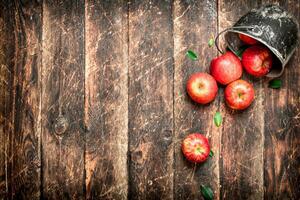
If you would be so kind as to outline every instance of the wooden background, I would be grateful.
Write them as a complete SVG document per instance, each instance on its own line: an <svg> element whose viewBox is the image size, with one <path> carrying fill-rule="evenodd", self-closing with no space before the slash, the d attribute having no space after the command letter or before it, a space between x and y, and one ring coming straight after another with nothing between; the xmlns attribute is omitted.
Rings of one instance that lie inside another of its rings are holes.
<svg viewBox="0 0 300 200"><path fill-rule="evenodd" d="M300 0L283 0L279 1L265 0L159 0L146 1L99 0L0 0L0 54L1 76L0 110L1 114L0 145L0 199L176 199L201 199L200 184L212 186L216 199L296 199L300 199L300 102L299 75L300 52L298 48L281 78L284 84L280 90L269 89L267 79L255 79L245 74L243 78L250 81L255 85L256 99L250 108L242 112L233 112L225 106L222 87L216 100L208 106L197 105L188 98L185 89L185 81L193 72L208 71L211 59L218 55L216 48L208 48L208 41L220 31L230 26L250 9L271 3L279 4L300 20ZM187 162L182 155L180 147L181 141L187 134L197 131L207 135L215 155L204 164L196 165ZM218 128L213 124L213 117L216 111L220 111L224 119L222 126ZM198 61L190 61L185 54L189 48L200 54Z"/></svg>

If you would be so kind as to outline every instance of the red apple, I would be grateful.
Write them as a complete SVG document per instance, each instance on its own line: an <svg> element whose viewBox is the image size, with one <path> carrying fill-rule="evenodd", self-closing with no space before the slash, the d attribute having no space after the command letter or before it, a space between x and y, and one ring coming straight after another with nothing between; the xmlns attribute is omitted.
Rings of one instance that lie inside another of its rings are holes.
<svg viewBox="0 0 300 200"><path fill-rule="evenodd" d="M245 70L250 74L257 77L261 77L267 74L270 70L272 66L273 61L272 60L272 55L269 49L263 46L253 46L248 48L243 52L242 57L242 63L244 67Z"/></svg>
<svg viewBox="0 0 300 200"><path fill-rule="evenodd" d="M216 80L218 82L221 84L226 85L238 79L242 76L242 65L238 57L231 52L229 51L224 54L218 57L213 59L211 62L210 70L211 74Z"/></svg>
<svg viewBox="0 0 300 200"><path fill-rule="evenodd" d="M237 110L241 110L245 109L250 106L254 99L254 89L252 85L246 81L244 80L236 80L228 85L225 89L224 95L225 93L225 99L228 106L233 109Z"/></svg>
<svg viewBox="0 0 300 200"><path fill-rule="evenodd" d="M190 97L196 102L202 104L206 104L212 101L213 101L216 96L218 91L218 87L216 82L214 78L210 75L206 73L196 73L192 75L191 76L187 82L187 91Z"/></svg>
<svg viewBox="0 0 300 200"><path fill-rule="evenodd" d="M243 34L239 34L239 38L246 44L251 45L258 44L258 41L256 40L255 39Z"/></svg>
<svg viewBox="0 0 300 200"><path fill-rule="evenodd" d="M182 143L182 151L184 155L187 159L188 160L195 163L199 163L203 162L208 158L210 151L210 146L207 138L201 134L199 133L192 133L185 138Z"/></svg>

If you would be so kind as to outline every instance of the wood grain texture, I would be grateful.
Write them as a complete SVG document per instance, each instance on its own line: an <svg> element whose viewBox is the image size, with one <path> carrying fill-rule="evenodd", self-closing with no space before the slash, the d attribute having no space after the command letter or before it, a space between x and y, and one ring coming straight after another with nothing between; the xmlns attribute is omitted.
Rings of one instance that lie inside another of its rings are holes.
<svg viewBox="0 0 300 200"><path fill-rule="evenodd" d="M174 106L175 128L175 136L176 140L175 147L175 168L174 187L175 199L202 199L200 186L205 185L210 186L213 190L217 200L219 197L219 153L221 129L216 127L213 122L214 113L218 110L219 98L208 105L202 105L195 103L191 100L186 92L186 83L190 75L196 72L209 72L210 60L217 55L216 49L208 46L209 39L215 37L217 33L217 1L196 1L174 0L174 53L175 65L174 88L174 95L175 99ZM181 151L181 142L189 133L199 132L209 137L211 147L215 154L212 158L209 158L207 162L197 165L188 162L184 157ZM196 62L191 60L186 56L186 51L190 49L197 53L199 58Z"/></svg>
<svg viewBox="0 0 300 200"><path fill-rule="evenodd" d="M85 131L84 120L84 19L84 0L65 1L59 0L60 1L45 0L43 3L43 53L42 58L43 62L42 71L42 132L42 198L49 199L85 199L84 149L85 145L84 136Z"/></svg>
<svg viewBox="0 0 300 200"><path fill-rule="evenodd" d="M0 70L1 82L0 86L1 88L0 92L1 101L0 105L1 111L1 124L0 137L1 141L0 150L0 197L2 199L11 197L8 192L12 193L11 192L11 184L7 183L11 182L11 170L9 169L10 161L11 149L8 148L10 139L11 139L13 132L12 120L13 118L13 96L12 87L14 80L14 61L15 39L15 35L13 34L14 30L14 5L11 3L7 3L1 0L0 5L0 35L1 33L0 42Z"/></svg>
<svg viewBox="0 0 300 200"><path fill-rule="evenodd" d="M131 1L129 5L129 111L129 190L128 199L173 199L173 104L173 42L172 1L165 1L157 0L155 1Z"/></svg>
<svg viewBox="0 0 300 200"><path fill-rule="evenodd" d="M6 193L6 198L11 199L39 199L40 195L40 81L41 59L41 23L42 5L37 2L15 1L5 3L1 7L8 10L2 10L6 18L4 28L4 39L8 45L3 46L3 51L4 61L1 65L1 72L3 66L3 73L7 73L7 78L5 84L5 121L4 134L5 148L4 152L5 156L6 180L5 179Z"/></svg>
<svg viewBox="0 0 300 200"><path fill-rule="evenodd" d="M110 1L94 1L86 0L86 21L85 25L86 29L86 65L85 86L86 90L85 113L85 119L87 127L85 163L86 175L87 199L126 199L128 187L127 167L128 131L128 78L127 74L128 70L128 42L127 3L121 0L112 2Z"/></svg>
<svg viewBox="0 0 300 200"><path fill-rule="evenodd" d="M265 124L264 128L265 132L264 163L264 184L265 190L264 199L300 199L300 177L299 173L300 165L300 102L300 94L299 87L300 83L299 78L300 72L299 68L300 56L299 46L293 57L286 67L285 71L281 78L283 84L281 89L277 90L269 88L265 85L265 91L266 97L264 101L265 109ZM300 15L299 11L300 5L300 1L278 1L279 5L294 15L298 22L300 21Z"/></svg>
<svg viewBox="0 0 300 200"><path fill-rule="evenodd" d="M252 199L254 200L263 199L263 157L264 135L264 108L263 101L265 97L263 87L264 79L255 79L245 73L242 78L253 84L255 91L255 100L249 108L243 111L232 111L224 104L223 111L225 112L223 129L222 134L221 158L220 163L221 189L220 195L222 199ZM231 26L234 22L251 9L261 6L260 1L241 1L221 0L219 3L219 29L220 31Z"/></svg>
<svg viewBox="0 0 300 200"><path fill-rule="evenodd" d="M208 48L208 41L220 31L230 26L250 9L271 3L278 4L290 12L300 21L300 0L205 0L113 0L0 0L0 199L195 199L203 199L200 189L201 184L212 187L216 199L284 199L300 200L300 133L299 46L281 78L283 86L278 90L268 88L268 78L255 79L245 74L242 78L254 84L256 95L255 101L249 109L235 113L224 104L224 88L220 87L217 99L209 105L202 106L192 102L186 93L186 81L193 72L208 72L211 59L218 55L216 48ZM214 156L201 165L192 165L182 155L180 146L183 138L193 132L199 132L209 137ZM214 125L213 118L217 110L223 115L223 124L219 129ZM188 49L195 51L200 58L193 62L185 56ZM225 46L221 40L220 45Z"/></svg>

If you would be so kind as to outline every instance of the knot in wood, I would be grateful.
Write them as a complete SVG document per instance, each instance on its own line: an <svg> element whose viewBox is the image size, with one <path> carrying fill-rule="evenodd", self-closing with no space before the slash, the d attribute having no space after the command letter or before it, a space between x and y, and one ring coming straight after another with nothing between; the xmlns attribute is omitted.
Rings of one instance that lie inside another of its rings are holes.
<svg viewBox="0 0 300 200"><path fill-rule="evenodd" d="M54 125L54 130L57 135L61 135L66 132L67 129L69 124L67 119L63 116L58 116L58 117L55 122Z"/></svg>

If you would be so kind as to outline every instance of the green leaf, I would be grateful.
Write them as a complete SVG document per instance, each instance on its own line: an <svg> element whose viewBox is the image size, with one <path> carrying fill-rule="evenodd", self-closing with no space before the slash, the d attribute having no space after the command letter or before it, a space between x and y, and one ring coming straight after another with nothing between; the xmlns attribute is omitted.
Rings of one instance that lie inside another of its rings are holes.
<svg viewBox="0 0 300 200"><path fill-rule="evenodd" d="M247 48L247 46L241 46L236 52L235 50L235 54L240 58L241 58L243 53Z"/></svg>
<svg viewBox="0 0 300 200"><path fill-rule="evenodd" d="M203 196L205 200L213 200L214 195L212 189L208 186L201 185L201 190L202 196Z"/></svg>
<svg viewBox="0 0 300 200"><path fill-rule="evenodd" d="M187 56L191 59L195 61L195 59L196 61L198 57L196 53L191 50L188 50L187 52Z"/></svg>
<svg viewBox="0 0 300 200"><path fill-rule="evenodd" d="M214 39L212 37L208 42L208 46L211 47L214 45Z"/></svg>
<svg viewBox="0 0 300 200"><path fill-rule="evenodd" d="M220 112L216 112L214 118L214 122L217 127L219 127L221 125L222 121L222 117Z"/></svg>
<svg viewBox="0 0 300 200"><path fill-rule="evenodd" d="M279 89L282 85L282 81L279 79L274 79L269 82L269 87L275 89Z"/></svg>
<svg viewBox="0 0 300 200"><path fill-rule="evenodd" d="M211 149L209 155L211 157L213 157L214 153Z"/></svg>

